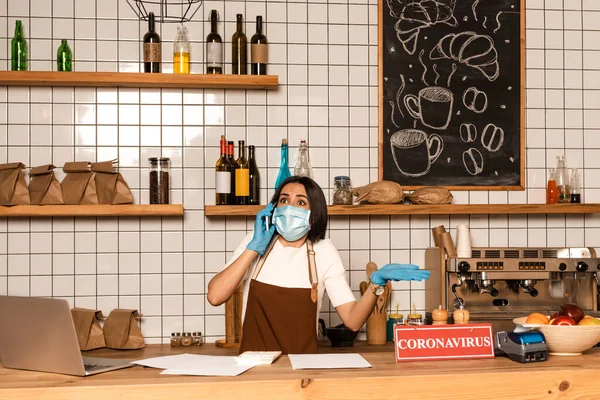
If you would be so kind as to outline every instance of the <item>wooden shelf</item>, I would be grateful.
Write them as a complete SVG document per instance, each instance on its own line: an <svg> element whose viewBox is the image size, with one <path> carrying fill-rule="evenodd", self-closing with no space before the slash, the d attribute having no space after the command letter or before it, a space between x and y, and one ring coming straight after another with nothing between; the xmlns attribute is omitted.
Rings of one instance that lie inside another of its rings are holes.
<svg viewBox="0 0 600 400"><path fill-rule="evenodd" d="M22 71L21 71L0 71L0 85L13 86L51 86L74 87L123 87L146 88L182 88L197 89L201 88L216 89L275 89L278 85L278 76L272 75L261 76L253 75L222 75L192 74L188 75L165 73L85 72Z"/></svg>
<svg viewBox="0 0 600 400"><path fill-rule="evenodd" d="M126 205L31 205L5 206L0 206L0 217L107 217L130 216L182 216L184 211L183 205L179 204L158 205L136 204L128 204Z"/></svg>
<svg viewBox="0 0 600 400"><path fill-rule="evenodd" d="M551 205L541 204L462 204L428 205L399 205L358 205L344 206L340 205L328 206L328 215L460 215L471 214L476 215L511 214L569 214L600 213L600 204L555 204ZM216 206L205 206L205 216L252 216L266 206Z"/></svg>

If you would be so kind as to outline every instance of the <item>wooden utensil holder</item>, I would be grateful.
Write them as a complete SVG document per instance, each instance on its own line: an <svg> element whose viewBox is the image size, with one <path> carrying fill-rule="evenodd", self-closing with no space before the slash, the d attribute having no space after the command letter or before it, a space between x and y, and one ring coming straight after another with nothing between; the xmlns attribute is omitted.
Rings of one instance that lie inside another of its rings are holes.
<svg viewBox="0 0 600 400"><path fill-rule="evenodd" d="M243 286L241 283L225 304L225 340L217 340L215 343L217 347L239 347L242 339L242 318L243 296Z"/></svg>
<svg viewBox="0 0 600 400"><path fill-rule="evenodd" d="M367 321L367 344L372 345L385 345L387 340L386 335L386 313L384 312L382 313L372 313L369 317Z"/></svg>

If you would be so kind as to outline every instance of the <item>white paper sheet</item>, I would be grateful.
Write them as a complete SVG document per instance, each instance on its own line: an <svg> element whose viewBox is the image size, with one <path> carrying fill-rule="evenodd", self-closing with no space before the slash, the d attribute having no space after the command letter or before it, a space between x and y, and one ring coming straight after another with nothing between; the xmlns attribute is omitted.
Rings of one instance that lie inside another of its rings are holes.
<svg viewBox="0 0 600 400"><path fill-rule="evenodd" d="M359 354L349 353L347 354L306 354L296 355L290 354L289 357L291 363L294 370L301 369L333 369L356 368L368 368L373 367Z"/></svg>
<svg viewBox="0 0 600 400"><path fill-rule="evenodd" d="M161 372L161 375L183 375L206 376L236 376L243 373L249 369L253 368L256 365L248 366L237 365L233 366L219 366L215 367L211 366L205 366L191 370L170 369L166 369Z"/></svg>
<svg viewBox="0 0 600 400"><path fill-rule="evenodd" d="M179 355L158 357L135 361L132 363L153 368L166 369L161 374L182 375L222 376L236 376L244 372L254 366L245 366L237 364L234 356L213 356L186 354Z"/></svg>

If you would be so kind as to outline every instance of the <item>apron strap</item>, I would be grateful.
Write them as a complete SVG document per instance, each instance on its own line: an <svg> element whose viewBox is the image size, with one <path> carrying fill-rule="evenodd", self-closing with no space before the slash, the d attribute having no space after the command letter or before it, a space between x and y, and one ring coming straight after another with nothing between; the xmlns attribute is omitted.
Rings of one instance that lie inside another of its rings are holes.
<svg viewBox="0 0 600 400"><path fill-rule="evenodd" d="M275 243L278 239L278 236L279 235L275 234L272 239L268 246L267 251L265 252L263 256L261 256L257 262L257 268L255 268L255 270L251 279L252 279L256 280L261 270Z"/></svg>
<svg viewBox="0 0 600 400"><path fill-rule="evenodd" d="M311 285L311 298L313 303L317 301L318 275L316 269L316 260L312 242L308 238L306 242L307 248L307 253L309 273L309 277Z"/></svg>

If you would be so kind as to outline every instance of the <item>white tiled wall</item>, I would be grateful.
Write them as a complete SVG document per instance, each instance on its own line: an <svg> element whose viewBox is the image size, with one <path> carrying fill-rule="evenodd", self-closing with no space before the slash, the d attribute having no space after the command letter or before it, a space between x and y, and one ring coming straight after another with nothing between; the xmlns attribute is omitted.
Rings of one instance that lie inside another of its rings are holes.
<svg viewBox="0 0 600 400"><path fill-rule="evenodd" d="M253 223L245 218L204 218L203 206L214 202L214 166L220 134L256 145L263 186L263 204L271 193L279 162L279 143L286 137L292 145L291 165L300 139L308 138L315 177L328 196L334 175L349 174L355 186L377 179L377 4L375 0L249 1L205 1L188 28L192 42L193 73L201 73L208 11L217 8L223 20L218 27L224 40L229 41L234 30L236 13L244 13L248 37L254 32L254 16L263 15L270 44L270 73L279 75L280 87L274 91L245 91L154 89L0 87L0 162L19 161L32 165L79 160L107 160L118 156L123 175L132 188L136 202L147 203L147 157L161 155L173 159L173 202L184 202L185 218L41 218L0 220L0 294L64 297L77 306L102 309L106 314L115 307L138 308L144 315L143 332L149 342L159 342L173 331L202 331L211 342L224 334L223 307L214 308L205 301L206 285ZM556 154L567 154L569 166L584 168L584 202L600 202L600 6L597 0L527 0L527 190L514 192L454 192L456 203L544 203L546 168L554 166ZM430 228L442 224L453 230L458 223L470 224L474 246L600 246L600 217L595 215L555 216L498 216L331 217L329 233L348 269L350 282L357 295L367 261L423 263L424 249L431 245ZM140 39L148 28L138 21L125 0L0 0L0 65L10 68L10 44L16 19L23 20L30 49L30 70L55 70L54 56L61 39L67 38L74 54L76 71L140 71ZM397 283L391 302L406 313L412 303L424 307L422 284ZM158 24L163 42L163 72L172 71L170 50L176 29L174 24ZM326 316L333 325L338 321L335 313ZM226 44L226 60L230 60L230 46Z"/></svg>

